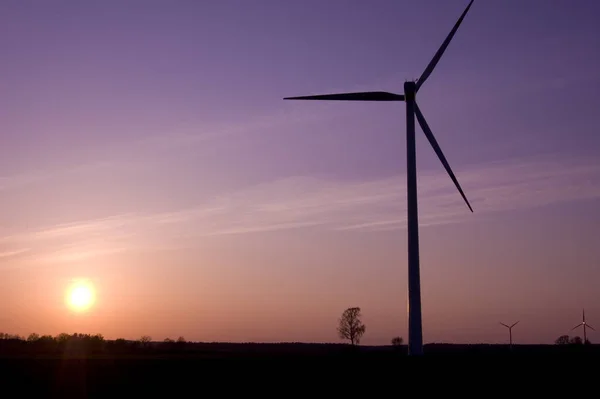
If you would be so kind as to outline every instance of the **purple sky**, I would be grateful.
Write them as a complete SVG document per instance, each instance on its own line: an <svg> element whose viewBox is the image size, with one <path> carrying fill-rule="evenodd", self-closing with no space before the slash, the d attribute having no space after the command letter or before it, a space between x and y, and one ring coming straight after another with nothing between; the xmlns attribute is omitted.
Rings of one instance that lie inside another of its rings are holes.
<svg viewBox="0 0 600 399"><path fill-rule="evenodd" d="M337 342L336 321L346 307L361 306L367 328L363 344L386 344L396 335L406 336L405 117L403 103L287 102L282 97L344 91L383 90L401 93L404 80L417 79L468 2L464 0L284 1L4 1L0 5L0 132L0 331L14 333L102 332L108 338L150 336L157 340L183 335L189 340ZM600 325L600 246L600 133L600 3L593 0L477 0L439 64L419 94L419 104L473 206L471 215L422 134L417 131L424 331L424 342L505 342L508 334L498 323L522 322L514 329L514 341L549 343L578 323L584 306L589 323ZM62 301L71 278L90 278L99 294L95 308L83 315L72 315Z"/></svg>

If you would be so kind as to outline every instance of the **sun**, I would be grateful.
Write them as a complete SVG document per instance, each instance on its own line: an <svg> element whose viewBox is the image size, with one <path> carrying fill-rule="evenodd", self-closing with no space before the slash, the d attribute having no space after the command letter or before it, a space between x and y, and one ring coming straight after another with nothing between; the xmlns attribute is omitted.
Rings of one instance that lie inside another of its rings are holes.
<svg viewBox="0 0 600 399"><path fill-rule="evenodd" d="M69 308L76 312L84 312L89 310L94 305L95 299L95 290L92 283L86 280L79 279L81 280L75 280L67 290L66 301Z"/></svg>

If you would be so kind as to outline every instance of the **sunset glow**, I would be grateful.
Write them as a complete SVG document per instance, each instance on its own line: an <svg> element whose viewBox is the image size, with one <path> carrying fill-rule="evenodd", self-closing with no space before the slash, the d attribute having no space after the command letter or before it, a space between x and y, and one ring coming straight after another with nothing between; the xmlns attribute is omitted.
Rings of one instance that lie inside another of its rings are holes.
<svg viewBox="0 0 600 399"><path fill-rule="evenodd" d="M46 1L0 1L2 63L0 67L0 196L0 333L15 335L102 334L107 339L151 337L154 343L183 336L187 342L343 342L335 328L345 308L360 307L367 330L360 345L388 346L398 336L408 343L407 103L399 101L283 101L287 97L332 93L379 92L404 93L404 83L419 79L470 0L284 1ZM522 321L513 329L515 344L553 344L559 336L583 334L583 329L571 330L586 314L590 342L600 343L600 94L600 2L591 1L476 1L415 100L474 212L470 211L416 119L415 123L419 260L423 343L507 343L509 331L498 322Z"/></svg>
<svg viewBox="0 0 600 399"><path fill-rule="evenodd" d="M67 303L70 309L76 312L83 312L87 311L94 305L95 299L95 291L93 286L90 282L83 280L76 281L69 287L67 295Z"/></svg>

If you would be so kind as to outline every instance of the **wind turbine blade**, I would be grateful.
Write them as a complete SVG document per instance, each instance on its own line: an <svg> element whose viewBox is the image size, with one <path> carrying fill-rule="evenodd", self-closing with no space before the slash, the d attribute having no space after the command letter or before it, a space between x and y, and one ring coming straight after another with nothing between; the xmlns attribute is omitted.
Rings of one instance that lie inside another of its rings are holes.
<svg viewBox="0 0 600 399"><path fill-rule="evenodd" d="M416 86L416 90L417 92L432 72L439 61L459 27L470 8L474 0L471 0L466 8L443 43L434 56L418 80Z"/></svg>
<svg viewBox="0 0 600 399"><path fill-rule="evenodd" d="M515 323L511 325L511 328L518 324L520 321L519 321L515 322Z"/></svg>
<svg viewBox="0 0 600 399"><path fill-rule="evenodd" d="M402 95L386 92L377 91L375 92L360 92L346 93L332 94L318 95L294 97L287 97L283 100L327 100L350 101L404 101L404 95Z"/></svg>
<svg viewBox="0 0 600 399"><path fill-rule="evenodd" d="M509 328L509 326L501 322L500 323L500 324L508 328Z"/></svg>
<svg viewBox="0 0 600 399"><path fill-rule="evenodd" d="M583 325L583 323L581 323L577 325L571 329L571 331L574 330L579 327Z"/></svg>
<svg viewBox="0 0 600 399"><path fill-rule="evenodd" d="M589 324L586 323L586 326L591 329L595 331L596 331L595 328L594 328Z"/></svg>
<svg viewBox="0 0 600 399"><path fill-rule="evenodd" d="M473 210L463 191L454 174L442 151L435 138L416 102L415 101L414 106L415 114L420 125L422 129L434 150L460 193L472 213Z"/></svg>

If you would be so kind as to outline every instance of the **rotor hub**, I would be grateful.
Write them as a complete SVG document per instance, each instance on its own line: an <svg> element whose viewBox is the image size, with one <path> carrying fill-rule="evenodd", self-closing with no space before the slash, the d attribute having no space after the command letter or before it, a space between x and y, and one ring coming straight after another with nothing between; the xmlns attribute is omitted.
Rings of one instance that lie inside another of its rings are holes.
<svg viewBox="0 0 600 399"><path fill-rule="evenodd" d="M416 90L416 83L413 81L408 81L404 83L404 90L405 100L408 101L413 101L415 100Z"/></svg>

